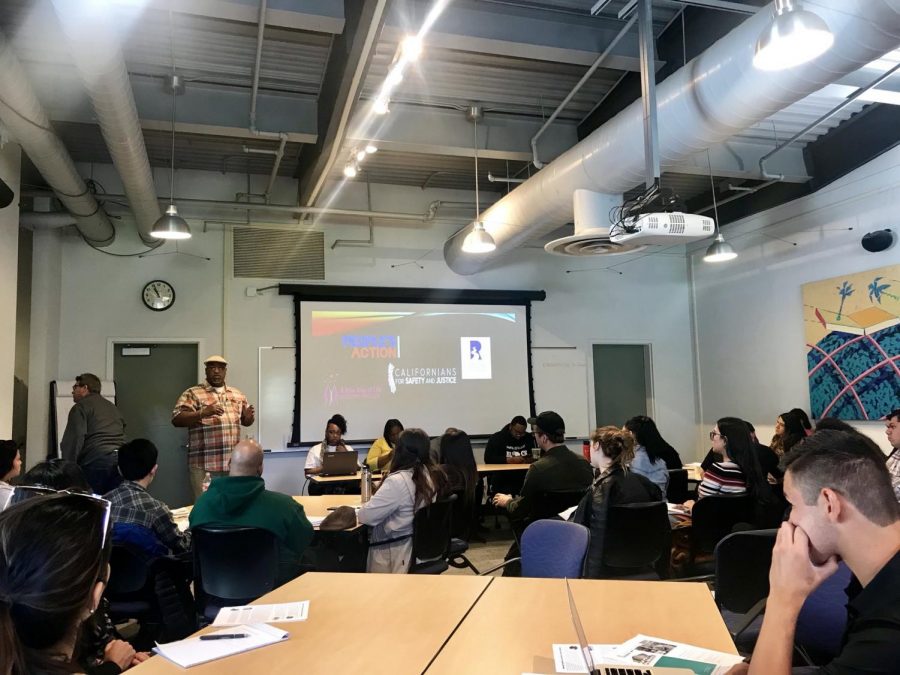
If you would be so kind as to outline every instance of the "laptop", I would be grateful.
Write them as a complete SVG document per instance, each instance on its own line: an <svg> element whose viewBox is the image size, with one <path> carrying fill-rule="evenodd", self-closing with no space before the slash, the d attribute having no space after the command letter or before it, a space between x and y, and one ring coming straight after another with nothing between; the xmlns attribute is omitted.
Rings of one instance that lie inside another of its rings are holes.
<svg viewBox="0 0 900 675"><path fill-rule="evenodd" d="M359 455L358 451L343 451L329 452L327 451L322 453L322 470L320 475L325 476L355 476L359 469Z"/></svg>
<svg viewBox="0 0 900 675"><path fill-rule="evenodd" d="M568 577L566 583L570 612L573 624L576 631L584 663L590 675L695 675L691 669L647 666L636 664L595 664L592 657L590 648L575 603Z"/></svg>

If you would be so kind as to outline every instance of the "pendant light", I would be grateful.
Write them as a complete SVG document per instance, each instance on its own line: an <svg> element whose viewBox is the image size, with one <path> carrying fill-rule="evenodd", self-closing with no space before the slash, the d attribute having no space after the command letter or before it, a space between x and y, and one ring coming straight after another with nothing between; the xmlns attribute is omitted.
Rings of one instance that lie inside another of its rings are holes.
<svg viewBox="0 0 900 675"><path fill-rule="evenodd" d="M483 115L483 109L478 105L473 105L468 107L466 112L467 116L474 124L475 132L474 156L475 160L475 181L476 215L472 231L466 235L462 245L462 251L476 254L492 252L496 247L494 239L486 230L480 218L480 211L478 161L478 152L477 122Z"/></svg>
<svg viewBox="0 0 900 675"><path fill-rule="evenodd" d="M167 85L171 87L172 97L171 147L170 198L170 203L165 213L154 224L150 232L151 236L160 239L186 239L192 237L188 223L179 216L174 200L175 152L175 142L176 96L179 90L184 87L180 77L173 72L167 80Z"/></svg>
<svg viewBox="0 0 900 675"><path fill-rule="evenodd" d="M738 255L731 245L726 242L720 230L717 209L717 203L709 153L707 148L707 154L710 171L710 179L713 202L714 214L714 222L716 230L716 236L713 243L708 248L703 258L704 262L708 262L712 263L729 261L735 259Z"/></svg>
<svg viewBox="0 0 900 675"><path fill-rule="evenodd" d="M767 71L784 70L812 60L828 50L833 44L834 36L823 19L813 12L803 9L800 0L776 0L774 20L764 29L757 40L753 62L755 68Z"/></svg>

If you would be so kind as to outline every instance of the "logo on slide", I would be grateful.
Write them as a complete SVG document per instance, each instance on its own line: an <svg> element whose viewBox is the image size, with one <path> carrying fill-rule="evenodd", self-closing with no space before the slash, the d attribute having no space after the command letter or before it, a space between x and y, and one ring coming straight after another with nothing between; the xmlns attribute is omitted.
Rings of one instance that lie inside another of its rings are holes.
<svg viewBox="0 0 900 675"><path fill-rule="evenodd" d="M460 341L461 359L461 379L491 379L491 337L461 337Z"/></svg>
<svg viewBox="0 0 900 675"><path fill-rule="evenodd" d="M396 393L396 388L397 390L394 374L395 367L393 363L388 363L388 384L390 391L392 394Z"/></svg>
<svg viewBox="0 0 900 675"><path fill-rule="evenodd" d="M341 340L342 347L346 350L350 350L350 358L355 359L376 359L399 358L400 354L400 337L388 335L342 335Z"/></svg>

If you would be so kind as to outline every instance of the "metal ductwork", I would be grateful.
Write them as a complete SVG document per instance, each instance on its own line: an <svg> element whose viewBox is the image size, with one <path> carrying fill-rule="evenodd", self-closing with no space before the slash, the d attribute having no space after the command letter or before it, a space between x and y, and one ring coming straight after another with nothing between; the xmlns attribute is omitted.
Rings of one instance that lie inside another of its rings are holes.
<svg viewBox="0 0 900 675"><path fill-rule="evenodd" d="M789 70L764 73L751 65L757 38L774 16L771 4L755 14L657 87L660 161L664 171L713 145L719 143L900 46L900 0L816 0L814 11L827 22L836 39L831 49L817 59ZM577 188L612 194L623 193L644 181L643 124L641 101L635 102L481 214L483 223L496 242L496 250L485 254L469 254L462 251L462 243L472 226L467 226L444 243L444 256L449 268L461 275L475 274L530 239L573 221L573 194Z"/></svg>
<svg viewBox="0 0 900 675"><path fill-rule="evenodd" d="M646 246L631 244L618 244L611 241L609 235L609 212L622 203L622 195L608 195L580 189L575 191L573 196L574 212L574 231L572 235L556 239L544 245L544 250L557 255L577 256L616 255L642 250Z"/></svg>
<svg viewBox="0 0 900 675"><path fill-rule="evenodd" d="M73 160L51 126L50 121L29 82L23 68L7 38L0 32L0 121L9 130L69 212L74 216L80 232L91 245L101 247L110 245L115 237L115 231L110 221L76 170Z"/></svg>
<svg viewBox="0 0 900 675"><path fill-rule="evenodd" d="M69 43L71 54L89 93L97 119L110 154L124 187L141 238L146 245L157 246L163 242L150 236L153 224L161 215L154 182L128 74L118 36L109 22L109 9L101 3L84 3L67 0L52 0Z"/></svg>

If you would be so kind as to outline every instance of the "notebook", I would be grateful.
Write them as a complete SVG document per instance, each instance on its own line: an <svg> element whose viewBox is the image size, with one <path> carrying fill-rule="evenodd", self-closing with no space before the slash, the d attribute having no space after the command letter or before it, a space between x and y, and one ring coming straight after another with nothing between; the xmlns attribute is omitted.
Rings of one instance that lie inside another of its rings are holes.
<svg viewBox="0 0 900 675"><path fill-rule="evenodd" d="M248 637L232 639L200 640L200 635L182 640L163 644L157 644L153 651L180 666L186 668L280 642L288 639L290 633L265 624L243 624L212 632L204 635L223 635L244 634Z"/></svg>
<svg viewBox="0 0 900 675"><path fill-rule="evenodd" d="M349 451L327 452L322 453L322 476L334 476L355 475L359 469L358 451Z"/></svg>
<svg viewBox="0 0 900 675"><path fill-rule="evenodd" d="M693 671L689 669L647 666L636 664L632 665L616 664L595 664L577 609L568 579L565 579L571 616L583 657L584 663L590 675L694 675Z"/></svg>

